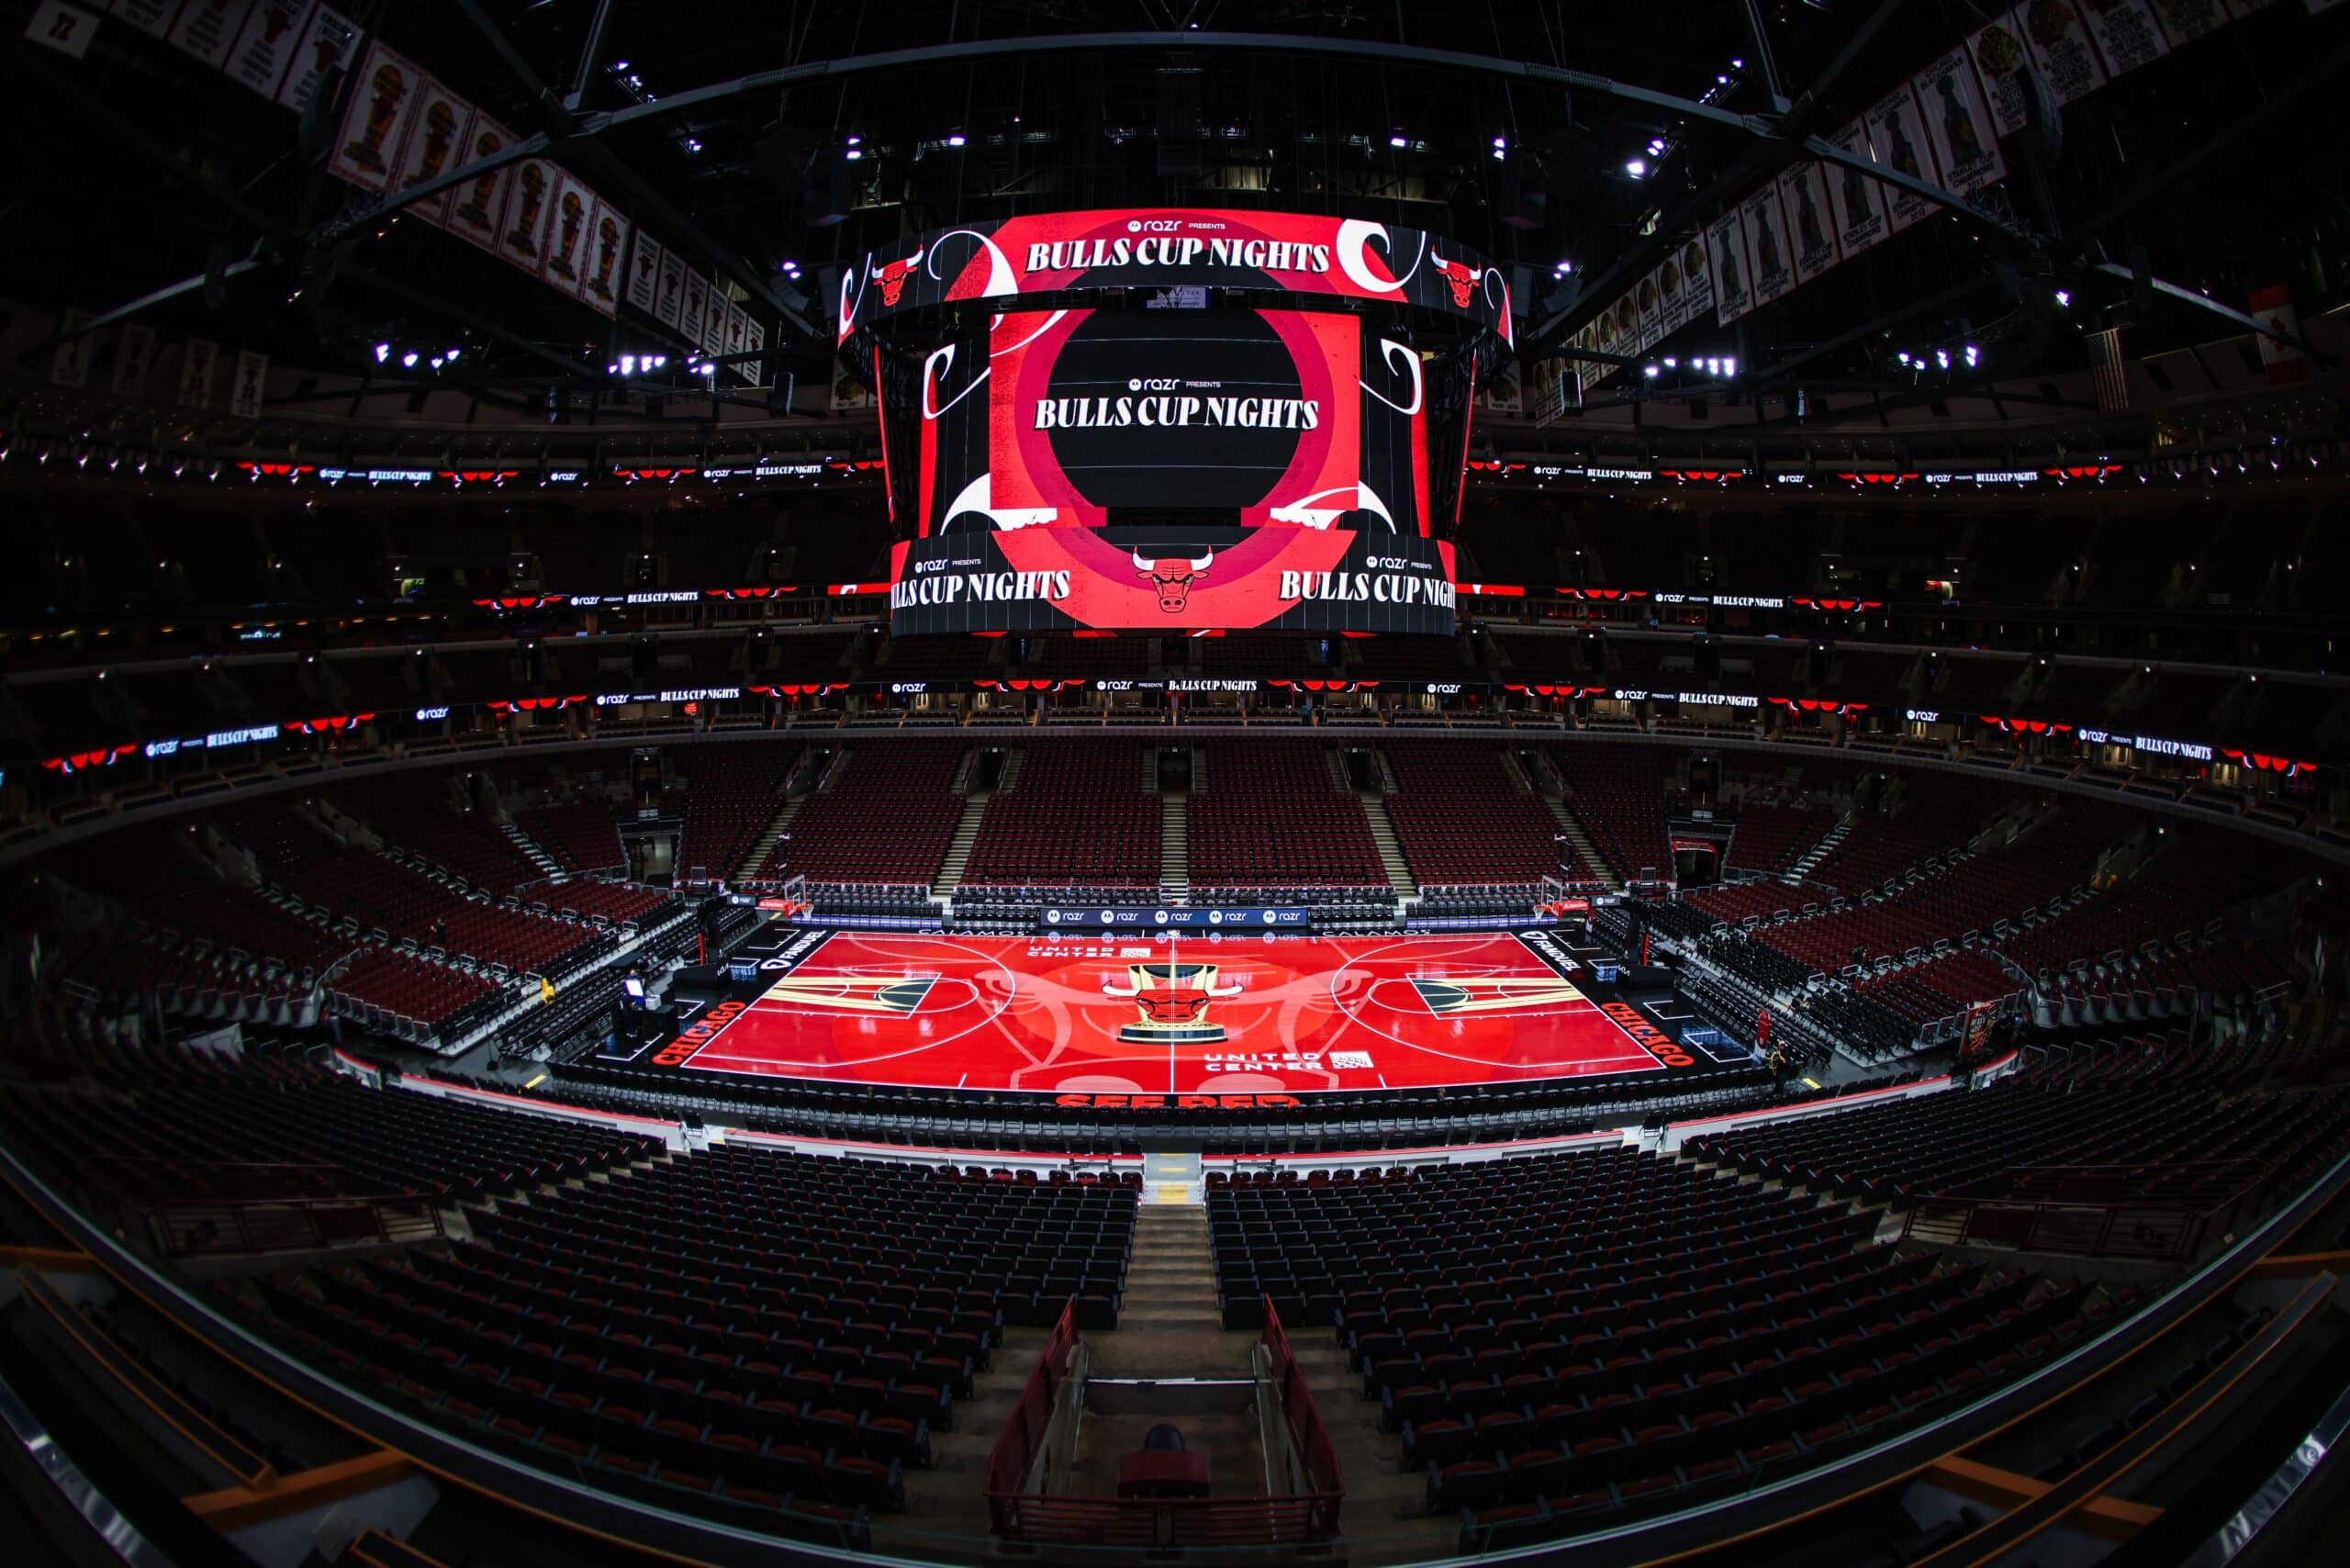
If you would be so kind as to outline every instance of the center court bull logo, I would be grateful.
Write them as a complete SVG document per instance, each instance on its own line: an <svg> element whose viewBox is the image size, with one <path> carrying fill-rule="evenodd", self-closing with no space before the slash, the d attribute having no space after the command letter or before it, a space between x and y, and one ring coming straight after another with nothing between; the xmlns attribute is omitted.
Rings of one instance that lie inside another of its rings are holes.
<svg viewBox="0 0 2350 1568"><path fill-rule="evenodd" d="M1145 557L1139 550L1130 552L1136 574L1155 587L1162 612L1179 614L1187 608L1190 585L1206 575L1214 558L1213 549L1197 557L1163 559Z"/></svg>
<svg viewBox="0 0 2350 1568"><path fill-rule="evenodd" d="M1208 1011L1213 1002L1238 995L1243 988L1237 982L1222 987L1215 985L1218 965L1180 963L1138 963L1126 966L1132 983L1123 989L1106 980L1102 988L1103 996L1135 1001L1139 1012L1139 1019L1121 1027L1116 1037L1123 1043L1148 1045L1223 1043L1227 1037L1225 1029L1208 1021Z"/></svg>

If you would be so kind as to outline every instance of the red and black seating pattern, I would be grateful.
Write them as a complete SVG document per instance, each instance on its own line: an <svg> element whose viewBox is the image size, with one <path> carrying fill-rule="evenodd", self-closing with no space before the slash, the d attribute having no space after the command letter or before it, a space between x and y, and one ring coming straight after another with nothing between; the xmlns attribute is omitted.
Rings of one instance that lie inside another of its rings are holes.
<svg viewBox="0 0 2350 1568"><path fill-rule="evenodd" d="M1325 748L1315 741L1279 738L1207 746L1202 783L1186 800L1188 876L1192 886L1225 890L1387 889L1388 879L1360 801L1340 788Z"/></svg>
<svg viewBox="0 0 2350 1568"><path fill-rule="evenodd" d="M1557 820L1539 795L1519 786L1494 748L1427 740L1388 741L1384 748L1399 790L1385 801L1404 858L1419 886L1511 886L1533 889L1547 875L1573 880L1595 874L1577 866Z"/></svg>
<svg viewBox="0 0 2350 1568"><path fill-rule="evenodd" d="M278 1277L241 1305L260 1327L343 1377L386 1389L437 1422L543 1467L690 1511L789 1534L816 1529L861 1540L865 1510L904 1506L903 1470L930 1463L932 1431L947 1428L1007 1326L1048 1324L1071 1300L1091 1327L1114 1326L1137 1200L1132 1187L1024 1181L728 1145L466 1214L475 1237L450 1252Z"/></svg>
<svg viewBox="0 0 2350 1568"><path fill-rule="evenodd" d="M1429 1510L1460 1511L1470 1541L1539 1539L1655 1507L1686 1506L1807 1462L2010 1377L2079 1333L2093 1292L1870 1241L1878 1216L1737 1182L1688 1163L1617 1147L1598 1151L1398 1172L1319 1185L1249 1178L1210 1192L1211 1232L1228 1327L1245 1320L1261 1293L1286 1316L1331 1319L1410 1470L1426 1472Z"/></svg>

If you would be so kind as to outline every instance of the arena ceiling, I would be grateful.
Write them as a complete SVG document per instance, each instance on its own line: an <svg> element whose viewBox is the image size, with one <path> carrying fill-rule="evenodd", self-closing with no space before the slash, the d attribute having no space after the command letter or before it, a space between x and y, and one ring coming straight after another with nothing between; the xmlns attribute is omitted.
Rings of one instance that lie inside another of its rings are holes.
<svg viewBox="0 0 2350 1568"><path fill-rule="evenodd" d="M1678 0L1671 6L1499 0L870 0L862 6L791 0L455 0L422 6L348 0L352 18L579 174L774 324L776 367L811 384L828 375L822 270L925 228L1055 207L1169 204L1340 211L1449 233L1519 272L1533 300L1520 348L1552 353L1694 229L1981 25L1996 8L1926 0ZM2083 369L2087 331L2120 325L2132 355L2244 334L2251 291L2289 284L2307 320L2341 294L2344 190L2297 154L2339 140L2324 91L2350 62L2350 24L2283 0L2066 106L2051 135L2010 137L2009 178L1729 325L1689 327L1679 352L1738 358L1739 386L1618 376L1606 400L1739 398L1793 386L1897 398ZM560 385L594 385L613 354L670 347L645 322L608 319L323 174L329 133L109 17L77 60L12 39L0 108L20 160L12 229L41 242L7 247L0 295L267 346L282 362L357 373L379 341L468 345L442 382L517 405ZM1905 345L1980 343L1983 361L1926 388L1894 362Z"/></svg>

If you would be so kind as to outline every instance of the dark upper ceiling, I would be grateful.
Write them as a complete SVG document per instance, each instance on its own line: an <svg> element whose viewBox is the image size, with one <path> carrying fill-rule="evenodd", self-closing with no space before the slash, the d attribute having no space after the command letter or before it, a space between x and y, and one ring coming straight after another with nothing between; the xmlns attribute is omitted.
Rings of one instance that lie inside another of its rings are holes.
<svg viewBox="0 0 2350 1568"><path fill-rule="evenodd" d="M1539 324L1578 326L1577 280L1599 278L1652 226L1758 151L1758 136L1583 83L1446 63L1420 53L1183 47L1191 29L1277 34L1473 55L1584 73L1776 121L1748 4L1735 0L1597 6L1523 0L344 0L397 49L519 129L561 126L557 98L581 81L580 116L655 109L564 150L565 161L698 261L822 319L818 269L904 233L962 219L1057 207L1180 202L1337 210L1435 229L1530 270ZM1963 335L1994 344L2002 377L2080 368L2082 327L2126 322L2132 353L2223 335L2227 322L2091 272L2099 258L2130 263L2237 308L2255 286L2291 283L2308 316L2338 292L2346 186L2317 156L2341 140L2327 85L2342 74L2350 12L2312 17L2287 0L2118 81L2065 111L2061 150L2002 187L2020 240L1944 215L1727 328L1691 327L1683 353L1737 353L1759 386L1784 371L1816 389L1890 385L1890 343ZM12 37L0 50L0 113L17 162L0 293L39 306L104 309L249 252L263 263L209 307L196 291L158 308L158 325L272 348L283 362L355 371L365 343L386 333L471 338L468 385L506 399L660 337L643 321L610 322L420 223L386 224L338 251L307 238L364 204L302 157L295 117L117 23L77 62ZM1830 130L1981 23L1987 7L1913 0L1872 30L1882 0L1753 0L1767 53L1794 107L1859 38L1820 98L1815 129ZM896 53L889 67L823 73L665 112L659 106L744 73ZM1158 35L1152 46L1091 50L969 46L1110 31ZM1203 174L1162 174L1162 127L1197 129ZM829 345L800 340L778 359L807 382L822 377ZM1624 165L1662 136L1671 146L1639 180ZM2039 297L2052 278L2076 297L2062 316ZM689 221L710 253L658 214L662 204ZM850 210L822 222L845 184Z"/></svg>

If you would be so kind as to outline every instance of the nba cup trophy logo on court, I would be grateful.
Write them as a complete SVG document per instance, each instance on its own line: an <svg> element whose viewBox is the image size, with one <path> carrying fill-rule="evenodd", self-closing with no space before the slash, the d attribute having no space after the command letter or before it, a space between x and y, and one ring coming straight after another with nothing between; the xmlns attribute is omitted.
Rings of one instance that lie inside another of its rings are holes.
<svg viewBox="0 0 2350 1568"><path fill-rule="evenodd" d="M404 74L397 65L387 62L380 65L372 81L372 95L360 135L345 147L345 154L361 168L380 172L387 168L381 150L407 89Z"/></svg>
<svg viewBox="0 0 2350 1568"><path fill-rule="evenodd" d="M1238 995L1243 988L1237 982L1222 987L1215 985L1218 965L1177 962L1130 964L1127 969L1133 983L1124 989L1105 980L1102 990L1104 996L1135 1001L1140 1018L1119 1028L1117 1038L1123 1043L1148 1045L1225 1043L1227 1031L1207 1020L1211 1002Z"/></svg>

